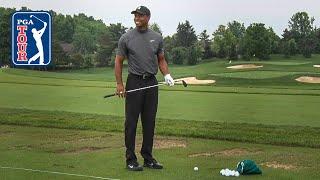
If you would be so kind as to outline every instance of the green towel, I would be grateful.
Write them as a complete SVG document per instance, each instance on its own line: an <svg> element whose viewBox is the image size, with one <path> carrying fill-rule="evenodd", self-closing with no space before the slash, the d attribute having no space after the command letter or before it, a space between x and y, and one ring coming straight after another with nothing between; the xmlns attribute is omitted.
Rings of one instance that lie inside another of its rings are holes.
<svg viewBox="0 0 320 180"><path fill-rule="evenodd" d="M242 175L261 174L262 174L262 172L259 168L254 161L250 160L243 160L241 161L237 164L237 171Z"/></svg>

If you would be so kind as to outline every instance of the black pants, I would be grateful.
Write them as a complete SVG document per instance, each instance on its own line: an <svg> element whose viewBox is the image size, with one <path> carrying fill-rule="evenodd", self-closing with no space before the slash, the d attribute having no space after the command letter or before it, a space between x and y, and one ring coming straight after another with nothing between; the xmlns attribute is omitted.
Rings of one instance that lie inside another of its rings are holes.
<svg viewBox="0 0 320 180"><path fill-rule="evenodd" d="M155 123L155 119L157 111L158 101L158 87L154 87L152 88L146 89L126 94L125 112L126 116L125 125L125 135L126 155L126 159L127 163L131 161L136 161L137 159L135 152L135 144L137 124L139 116L140 114L142 123L143 135L143 142L142 147L140 152L142 156L145 160L151 160L152 158L153 139L154 135ZM126 90L130 90L147 86L155 85L158 83L155 77L153 76L145 78L145 79L140 76L129 74L127 79L126 86Z"/></svg>

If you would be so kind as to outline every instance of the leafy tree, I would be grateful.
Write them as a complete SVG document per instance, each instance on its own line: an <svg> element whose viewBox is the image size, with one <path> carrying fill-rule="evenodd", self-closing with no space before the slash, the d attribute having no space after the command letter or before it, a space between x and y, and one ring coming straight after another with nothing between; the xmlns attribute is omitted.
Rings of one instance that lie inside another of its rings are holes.
<svg viewBox="0 0 320 180"><path fill-rule="evenodd" d="M288 54L294 56L296 54L297 50L297 44L294 39L290 39L288 42L289 53L291 54Z"/></svg>
<svg viewBox="0 0 320 180"><path fill-rule="evenodd" d="M110 32L109 31L105 31L104 33L99 36L98 43L98 49L95 58L96 66L102 67L103 66L107 66L110 59L110 57L112 53L112 51L115 47L115 43L112 39L112 36Z"/></svg>
<svg viewBox="0 0 320 180"><path fill-rule="evenodd" d="M262 23L252 23L246 30L246 32L244 38L244 55L246 59L250 59L254 56L260 59L268 59L271 52L271 48L269 32Z"/></svg>
<svg viewBox="0 0 320 180"><path fill-rule="evenodd" d="M120 24L122 23L117 23L119 24L110 24L106 29L98 38L98 48L95 59L96 65L97 66L104 66L113 65L109 62L112 62L111 58L112 56L112 54L117 47L118 41L122 35L123 34L125 33L127 28L126 28Z"/></svg>
<svg viewBox="0 0 320 180"><path fill-rule="evenodd" d="M93 67L94 65L94 59L92 55L86 55L84 58L83 67L88 69L89 72L89 69Z"/></svg>
<svg viewBox="0 0 320 180"><path fill-rule="evenodd" d="M320 52L320 29L318 28L316 28L315 31L315 42L316 40L315 51L314 52L319 54Z"/></svg>
<svg viewBox="0 0 320 180"><path fill-rule="evenodd" d="M175 43L176 47L179 46L185 47L189 47L193 45L197 40L197 37L195 33L194 29L188 20L184 23L179 23L177 28L177 32L175 38Z"/></svg>
<svg viewBox="0 0 320 180"><path fill-rule="evenodd" d="M314 49L315 46L314 27L313 23L315 19L312 17L311 19L308 15L307 12L298 12L292 16L289 22L289 30L292 34L293 37L297 43L301 53L306 57L311 57L311 54Z"/></svg>
<svg viewBox="0 0 320 180"><path fill-rule="evenodd" d="M282 40L289 40L293 38L293 33L286 28L283 32L282 37L283 37Z"/></svg>
<svg viewBox="0 0 320 180"><path fill-rule="evenodd" d="M227 59L236 59L237 57L237 39L234 34L229 30L231 29L227 29L225 33L225 35L224 39L226 47L225 46L226 51Z"/></svg>
<svg viewBox="0 0 320 180"><path fill-rule="evenodd" d="M205 59L212 57L212 53L213 54L211 50L210 43L211 45L211 40L209 38L210 36L208 35L206 30L204 30L204 31L200 33L199 38L201 46L203 50L203 55L201 56Z"/></svg>
<svg viewBox="0 0 320 180"><path fill-rule="evenodd" d="M311 55L315 48L316 44L314 33L311 34L304 38L300 39L299 44L298 42L298 47L301 48L302 53L304 57L309 58L311 57Z"/></svg>
<svg viewBox="0 0 320 180"><path fill-rule="evenodd" d="M84 54L89 54L93 53L96 48L96 43L94 39L95 38L93 34L90 31L90 30L84 27L80 26L78 26L73 37L73 44L76 52L79 53L86 55Z"/></svg>
<svg viewBox="0 0 320 180"><path fill-rule="evenodd" d="M222 25L219 25L218 29L212 34L213 36L213 40L212 47L213 51L218 57L222 58L226 57L226 43L224 39L225 38L226 26Z"/></svg>
<svg viewBox="0 0 320 180"><path fill-rule="evenodd" d="M81 13L77 15L74 15L74 19L73 20L76 24L75 28L75 32L73 38L73 42L76 52L80 52L85 55L86 54L91 54L95 52L97 47L97 42L100 35L106 31L106 26L103 22L102 20L95 20L92 16L88 17L85 14Z"/></svg>
<svg viewBox="0 0 320 180"><path fill-rule="evenodd" d="M107 30L110 34L111 36L111 40L112 40L114 44L115 42L115 48L117 45L117 43L121 36L125 33L126 33L127 28L122 25L121 23L113 24L111 23L108 27L107 25Z"/></svg>
<svg viewBox="0 0 320 180"><path fill-rule="evenodd" d="M285 56L286 57L294 56L296 54L297 50L297 44L293 38L291 39L286 41L282 41L284 42L283 45L282 49L283 53Z"/></svg>
<svg viewBox="0 0 320 180"><path fill-rule="evenodd" d="M312 33L313 27L314 17L310 18L309 17L307 13L308 12L299 12L295 14L291 17L291 18L289 22L289 27L292 32L295 33L295 36L300 36L304 37L310 34L311 31Z"/></svg>
<svg viewBox="0 0 320 180"><path fill-rule="evenodd" d="M170 52L171 52L171 51L173 47L174 49L175 45L174 35L172 36L166 36L164 39L164 49L167 53L167 51Z"/></svg>
<svg viewBox="0 0 320 180"><path fill-rule="evenodd" d="M229 22L227 26L228 28L235 37L239 40L243 38L245 33L246 28L245 27L243 23L241 24L242 23L235 21L231 21L233 22Z"/></svg>
<svg viewBox="0 0 320 180"><path fill-rule="evenodd" d="M268 30L269 35L270 39L271 52L272 54L276 54L280 53L280 37L275 33L271 27Z"/></svg>
<svg viewBox="0 0 320 180"><path fill-rule="evenodd" d="M182 65L185 59L186 59L186 55L188 51L187 52L187 48L183 47L177 47L173 48L171 52L173 61L174 64L178 64Z"/></svg>
<svg viewBox="0 0 320 180"><path fill-rule="evenodd" d="M171 62L172 62L173 57L172 56L172 50L175 46L175 39L174 41L175 35L171 36L166 36L164 39L164 50L165 58L168 63Z"/></svg>
<svg viewBox="0 0 320 180"><path fill-rule="evenodd" d="M67 66L69 63L69 59L66 53L67 52L64 52L62 47L60 46L60 42L59 44L56 40L53 40L52 43L52 60L51 64L55 70L56 66Z"/></svg>
<svg viewBox="0 0 320 180"><path fill-rule="evenodd" d="M242 23L235 21L231 21L233 22L229 22L227 26L229 31L234 35L235 39L235 44L232 44L232 46L230 50L230 59L236 59L241 55L239 54L243 54L242 49L243 49L241 45L242 45L242 42L246 29L243 23L241 24ZM234 43L234 41L231 42Z"/></svg>
<svg viewBox="0 0 320 180"><path fill-rule="evenodd" d="M280 41L280 50L284 55L286 57L290 57L290 54L288 41L292 39L294 39L291 31L290 31L286 28L283 32L282 37L283 37ZM295 54L297 53L296 51Z"/></svg>
<svg viewBox="0 0 320 180"><path fill-rule="evenodd" d="M168 51L164 50L164 54L166 62L169 63L173 60L172 59L171 51Z"/></svg>
<svg viewBox="0 0 320 180"><path fill-rule="evenodd" d="M201 59L201 57L202 53L200 44L194 44L194 45L188 48L187 51L188 51L187 62L188 65L194 65L198 63Z"/></svg>
<svg viewBox="0 0 320 180"><path fill-rule="evenodd" d="M115 63L115 59L117 50L117 48L113 50L110 58L109 65L110 67L114 67Z"/></svg>
<svg viewBox="0 0 320 180"><path fill-rule="evenodd" d="M162 32L160 26L156 23L154 23L150 25L150 29L151 29L156 32L157 32L162 35Z"/></svg>
<svg viewBox="0 0 320 180"><path fill-rule="evenodd" d="M0 65L10 65L11 63L11 36L10 38L11 32L11 15L14 13L15 9L5 8L0 7L0 50Z"/></svg>
<svg viewBox="0 0 320 180"><path fill-rule="evenodd" d="M76 68L80 68L84 63L84 56L83 58L82 54L78 53L71 55L71 61L72 67Z"/></svg>
<svg viewBox="0 0 320 180"><path fill-rule="evenodd" d="M226 28L226 26L222 25L220 25L218 29L213 33L214 39L213 44L213 48L216 53L218 57L226 57L229 59L233 59L237 58L237 44L238 42L236 37L232 32L231 30Z"/></svg>
<svg viewBox="0 0 320 180"><path fill-rule="evenodd" d="M61 14L57 14L59 15L56 15L53 21L53 25L54 29L53 33L53 37L57 40L66 42L71 43L73 39L72 38L74 34L75 30L75 24L73 18L69 15L65 16Z"/></svg>

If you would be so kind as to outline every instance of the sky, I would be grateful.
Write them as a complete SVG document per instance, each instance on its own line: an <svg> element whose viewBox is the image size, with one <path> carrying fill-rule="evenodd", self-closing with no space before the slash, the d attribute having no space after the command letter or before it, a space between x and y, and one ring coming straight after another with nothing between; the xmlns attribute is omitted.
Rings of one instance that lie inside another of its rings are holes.
<svg viewBox="0 0 320 180"><path fill-rule="evenodd" d="M205 29L210 36L221 24L225 25L234 20L244 23L246 27L253 23L263 23L268 27L272 27L280 37L284 29L288 27L288 22L294 13L301 11L306 11L310 16L315 18L314 24L320 28L320 0L227 0L120 0L116 1L102 0L16 0L0 0L0 7L7 7L20 9L23 5L33 10L53 10L59 13L72 15L80 13L84 13L88 16L92 16L96 19L102 19L107 26L111 23L121 23L126 27L134 27L133 16L129 13L140 5L147 6L151 12L151 16L150 23L157 23L160 27L164 36L173 35L176 31L179 22L184 22L188 20L194 28L198 36Z"/></svg>

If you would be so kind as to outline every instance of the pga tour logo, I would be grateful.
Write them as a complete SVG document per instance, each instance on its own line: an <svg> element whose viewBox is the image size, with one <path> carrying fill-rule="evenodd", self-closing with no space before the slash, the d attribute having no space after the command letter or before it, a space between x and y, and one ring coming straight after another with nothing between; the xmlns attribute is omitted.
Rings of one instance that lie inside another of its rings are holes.
<svg viewBox="0 0 320 180"><path fill-rule="evenodd" d="M25 12L17 11L12 16L12 62L16 65L48 65L51 60L51 16L48 12L40 11L31 11Z"/></svg>

